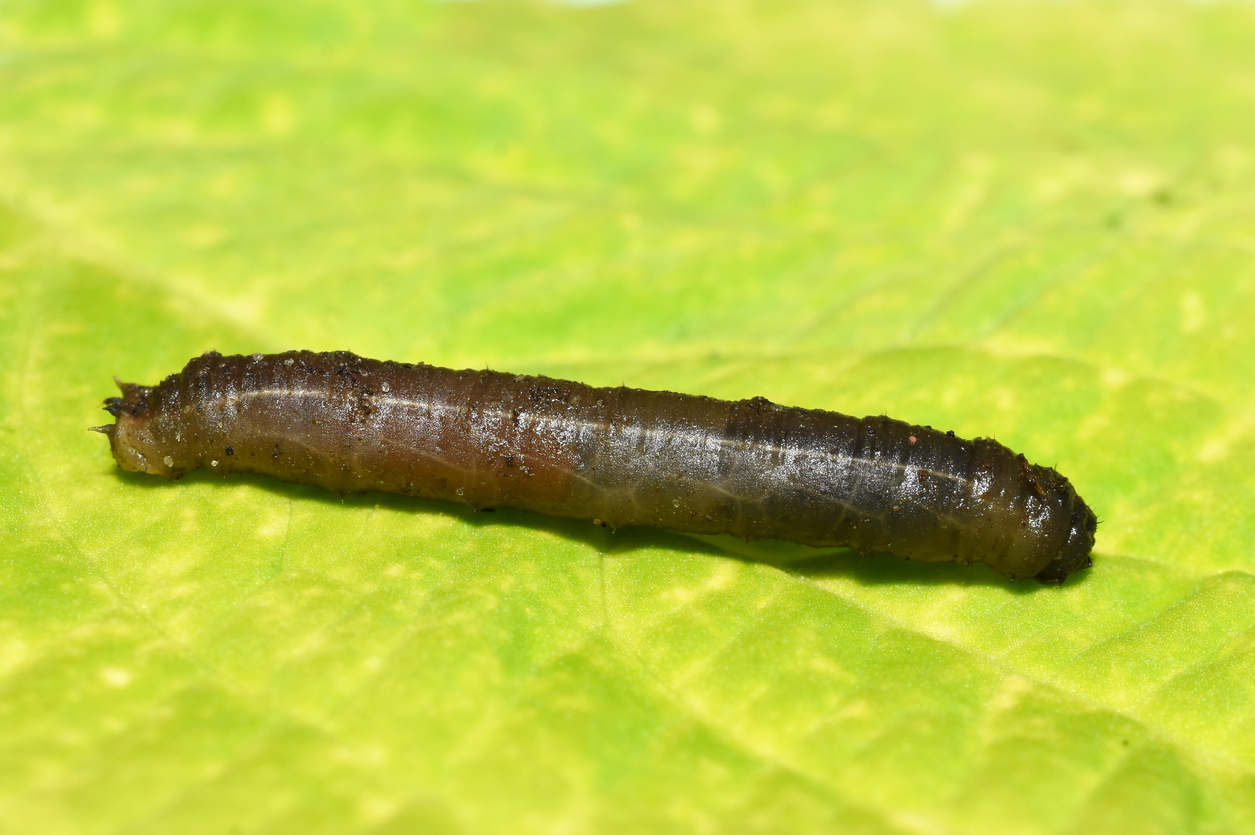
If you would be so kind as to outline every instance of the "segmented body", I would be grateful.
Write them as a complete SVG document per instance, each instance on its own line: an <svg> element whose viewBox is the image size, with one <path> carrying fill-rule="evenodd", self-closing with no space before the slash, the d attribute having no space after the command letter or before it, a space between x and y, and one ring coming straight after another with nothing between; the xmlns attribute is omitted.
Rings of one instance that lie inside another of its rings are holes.
<svg viewBox="0 0 1255 835"><path fill-rule="evenodd" d="M487 508L511 507L558 516L592 519L612 527L644 525L698 533L731 533L748 539L772 537L818 546L847 546L864 553L884 552L919 561L985 562L1003 574L1059 582L1070 572L1088 565L1096 521L1066 479L989 439L970 440L884 417L855 418L831 412L778 406L761 398L735 402L631 388L600 388L549 378L376 361L345 353L294 353L229 357L206 353L154 388L122 383L123 397L106 401L117 425L104 427L121 468L176 478L201 466L219 473L247 471L344 492L378 490Z"/></svg>

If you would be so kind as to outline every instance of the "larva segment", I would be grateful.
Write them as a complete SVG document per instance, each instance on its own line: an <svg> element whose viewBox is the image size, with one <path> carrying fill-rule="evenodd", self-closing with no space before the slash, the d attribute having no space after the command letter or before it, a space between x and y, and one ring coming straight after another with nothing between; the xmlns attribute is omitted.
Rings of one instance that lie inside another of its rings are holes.
<svg viewBox="0 0 1255 835"><path fill-rule="evenodd" d="M244 470L343 492L377 490L462 503L476 508L509 507L621 526L644 525L698 533L731 533L746 538L780 538L816 546L847 546L864 553L886 552L916 561L984 562L1003 574L1055 583L1088 564L1097 521L1066 479L988 439L969 440L884 417L855 418L837 413L784 407L760 398L737 402L627 388L597 388L557 379L366 360L346 352L238 356L202 355L155 387L118 383L123 395L105 401L117 424L101 427L121 468L173 478L202 467L224 474Z"/></svg>

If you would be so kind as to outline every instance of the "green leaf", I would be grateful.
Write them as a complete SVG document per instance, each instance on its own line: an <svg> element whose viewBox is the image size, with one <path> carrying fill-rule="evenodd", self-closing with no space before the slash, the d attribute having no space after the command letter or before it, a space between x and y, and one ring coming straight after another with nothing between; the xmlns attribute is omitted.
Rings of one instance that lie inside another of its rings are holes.
<svg viewBox="0 0 1255 835"><path fill-rule="evenodd" d="M926 833L1234 832L1255 830L1255 149L1255 9L1245 3L1041 2L946 4L639 0L611 6L260 0L8 0L0 6L0 603L0 830L6 833L811 832ZM1068 475L1101 517L1094 568L1057 589L1006 581L989 571L641 530L618 531L509 511L487 514L373 494L345 498L260 479L194 475L174 484L119 472L96 434L112 376L152 384L206 349L248 353L299 347L524 372L897 417L998 440Z"/></svg>

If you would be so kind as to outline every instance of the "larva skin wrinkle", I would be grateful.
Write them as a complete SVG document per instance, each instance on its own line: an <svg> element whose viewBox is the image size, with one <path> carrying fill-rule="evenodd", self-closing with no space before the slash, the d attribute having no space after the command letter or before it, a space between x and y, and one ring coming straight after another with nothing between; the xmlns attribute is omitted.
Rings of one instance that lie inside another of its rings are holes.
<svg viewBox="0 0 1255 835"><path fill-rule="evenodd" d="M116 462L125 470L175 478L201 467L220 473L254 472L344 492L375 490L463 503L475 509L509 507L600 522L611 527L642 525L696 533L730 533L747 539L778 538L816 546L846 546L863 553L888 553L920 562L983 562L1005 575L1056 583L1090 563L1096 518L1066 479L1052 469L1034 465L991 439L963 440L949 434L883 417L854 418L837 413L779 406L761 398L737 402L628 388L600 388L549 378L376 361L345 353L298 352L230 357L208 352L154 387L119 383L123 396L105 401L117 423L96 428L108 435Z"/></svg>

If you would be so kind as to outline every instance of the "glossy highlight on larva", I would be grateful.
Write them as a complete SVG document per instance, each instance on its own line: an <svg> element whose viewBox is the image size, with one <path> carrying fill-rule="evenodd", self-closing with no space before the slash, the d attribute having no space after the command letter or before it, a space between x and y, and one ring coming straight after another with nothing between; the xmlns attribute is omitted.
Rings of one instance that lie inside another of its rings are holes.
<svg viewBox="0 0 1255 835"><path fill-rule="evenodd" d="M175 478L197 469L259 473L344 493L373 490L457 502L477 509L514 508L617 526L649 526L703 534L730 533L746 539L777 538L815 546L839 546L926 562L984 563L1010 578L1032 577L1053 585L1090 564L1097 518L1064 477L1051 468L1035 465L990 438L973 440L880 416L857 418L833 412L779 406L762 398L734 401L622 387L600 388L552 378L371 360L345 352L227 356L207 352L154 387L119 382L122 395L105 401L117 423L94 428L108 436L114 457L121 469Z"/></svg>

